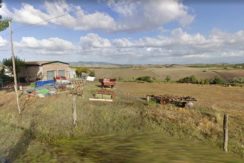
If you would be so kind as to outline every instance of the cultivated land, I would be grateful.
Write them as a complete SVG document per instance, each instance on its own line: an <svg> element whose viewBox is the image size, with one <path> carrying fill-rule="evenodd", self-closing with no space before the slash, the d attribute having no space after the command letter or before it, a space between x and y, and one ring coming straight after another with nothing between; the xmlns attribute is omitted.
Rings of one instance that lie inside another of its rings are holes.
<svg viewBox="0 0 244 163"><path fill-rule="evenodd" d="M196 78L201 79L210 79L215 77L216 76L226 80L231 79L235 77L244 77L244 69L238 69L230 68L226 69L223 67L190 67L178 65L174 65L170 67L161 66L163 67L144 67L136 66L138 67L112 68L95 68L96 76L99 78L107 77L111 78L115 78L120 80L129 81L134 80L138 77L143 76L149 76L153 77L157 80L163 80L167 77L165 76L170 76L172 80L176 81L187 76L191 76L192 75L196 76Z"/></svg>
<svg viewBox="0 0 244 163"><path fill-rule="evenodd" d="M153 83L118 82L114 89L117 95L115 101L111 103L88 102L88 98L98 89L98 82L86 84L83 97L78 97L77 102L78 125L75 129L72 125L72 96L67 93L62 93L57 95L44 98L34 98L28 99L23 95L20 96L21 101L22 115L18 115L13 92L0 91L0 157L8 158L12 161L21 162L148 162L152 161L157 162L243 162L244 154L244 87L226 87L215 85L203 85L168 83L157 82ZM147 94L166 94L184 96L193 96L198 100L193 108L179 108L172 105L160 105L153 103L147 104L144 99ZM114 77L119 73L119 77L125 78L130 75L130 71L135 73L139 76L144 76L145 72L160 71L159 76L160 78L161 69L149 67L150 68L96 69L96 75L106 77ZM229 114L229 154L222 153L222 124L224 112ZM203 68L185 68L182 72L186 71L193 72L200 76ZM215 71L242 74L243 70L215 70ZM179 68L174 68L178 71L177 75L181 75ZM166 75L170 72L161 71ZM168 67L166 71L172 71Z"/></svg>

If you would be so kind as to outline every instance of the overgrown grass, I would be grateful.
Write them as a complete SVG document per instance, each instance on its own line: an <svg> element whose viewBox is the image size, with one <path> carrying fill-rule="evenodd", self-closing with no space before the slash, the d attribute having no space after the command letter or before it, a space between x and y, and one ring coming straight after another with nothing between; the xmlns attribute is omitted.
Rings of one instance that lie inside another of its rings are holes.
<svg viewBox="0 0 244 163"><path fill-rule="evenodd" d="M118 96L114 103L97 103L86 101L97 88L93 83L86 86L84 97L77 97L77 105L78 123L77 127L72 127L72 97L68 94L62 94L55 96L39 99L35 98L27 100L25 96L21 96L21 107L23 111L21 115L18 115L14 100L14 93L1 92L0 107L0 154L6 157L12 157L13 161L18 158L27 151L28 147L33 141L40 144L52 144L57 141L69 138L86 137L104 135L130 135L134 133L146 133L155 132L178 139L189 141L204 142L210 143L220 149L222 141L222 113L212 109L213 108L199 107L188 109L178 108L170 105L162 106L155 103L148 105L140 99L116 90ZM240 126L240 122L243 123L241 118L240 120L230 117L230 141L229 150L243 157L244 153L243 148L243 126Z"/></svg>

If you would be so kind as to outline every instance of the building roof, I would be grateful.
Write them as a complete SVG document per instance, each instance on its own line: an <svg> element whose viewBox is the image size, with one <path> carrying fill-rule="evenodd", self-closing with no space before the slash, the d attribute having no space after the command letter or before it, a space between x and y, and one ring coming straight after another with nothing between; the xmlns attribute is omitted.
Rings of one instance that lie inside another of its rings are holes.
<svg viewBox="0 0 244 163"><path fill-rule="evenodd" d="M56 63L60 63L69 65L70 64L65 62L59 61L28 61L30 62L26 62L24 63L28 66L40 66L48 64Z"/></svg>

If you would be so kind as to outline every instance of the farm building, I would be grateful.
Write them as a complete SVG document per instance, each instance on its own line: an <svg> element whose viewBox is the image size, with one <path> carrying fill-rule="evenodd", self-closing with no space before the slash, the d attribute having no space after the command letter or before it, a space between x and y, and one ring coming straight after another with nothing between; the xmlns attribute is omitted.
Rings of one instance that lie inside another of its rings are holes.
<svg viewBox="0 0 244 163"><path fill-rule="evenodd" d="M68 79L73 78L73 70L70 68L69 63L67 63L59 61L37 61L33 62L26 62L25 67L22 68L18 74L18 77L22 80L29 82L35 81L38 80L52 80L55 78L53 77L61 76L65 77Z"/></svg>

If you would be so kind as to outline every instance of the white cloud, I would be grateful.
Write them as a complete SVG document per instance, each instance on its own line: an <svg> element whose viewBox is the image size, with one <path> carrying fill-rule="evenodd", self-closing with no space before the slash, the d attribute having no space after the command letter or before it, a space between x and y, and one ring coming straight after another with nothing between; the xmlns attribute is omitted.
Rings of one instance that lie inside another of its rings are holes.
<svg viewBox="0 0 244 163"><path fill-rule="evenodd" d="M88 12L81 7L83 6L79 6L68 3L64 0L59 0L55 1L45 1L43 5L35 6L23 2L20 8L9 9L4 3L3 9L0 13L4 16L8 16L13 17L14 20L21 23L32 24L44 25L53 24L58 25L76 30L102 30L110 32L121 31L132 31L145 30L157 28L160 28L164 25L170 22L177 21L183 26L189 24L193 21L194 17L189 13L189 9L179 0L158 0L150 1L142 0L144 1L134 0L136 1L128 0L123 0L119 1L115 0L108 0L107 5L114 11L119 15L114 17L108 13L99 11ZM49 20L50 19L49 23L45 20Z"/></svg>
<svg viewBox="0 0 244 163"><path fill-rule="evenodd" d="M0 47L3 47L7 45L8 44L7 40L6 40L2 37L0 35Z"/></svg>
<svg viewBox="0 0 244 163"><path fill-rule="evenodd" d="M56 1L45 1L44 6L42 6L43 10L37 8L30 4L22 3L20 10L15 8L12 10L8 9L5 3L3 7L4 10L0 12L4 17L8 16L12 17L16 21L21 23L32 24L43 25L47 25L50 23L66 27L77 30L83 30L104 29L102 30L114 29L116 24L113 18L107 14L98 11L90 13L86 11L79 6L75 6L71 4L69 4L64 0L60 0Z"/></svg>
<svg viewBox="0 0 244 163"><path fill-rule="evenodd" d="M156 63L171 62L175 63L184 62L219 62L224 61L226 62L231 61L230 58L234 61L238 61L238 58L244 58L244 49L242 45L244 44L244 31L240 31L233 33L227 33L219 31L213 31L210 35L206 36L199 33L194 34L190 34L184 31L180 28L173 30L169 36L160 35L155 37L146 37L138 39L133 39L121 38L109 40L101 37L96 34L89 34L80 38L83 51L81 51L82 55L93 56L94 58L98 58L103 59L106 55L106 59L111 61L118 62L116 61L127 63L125 62L150 63ZM204 59L199 61L199 58Z"/></svg>
<svg viewBox="0 0 244 163"><path fill-rule="evenodd" d="M91 33L87 34L87 35L80 38L80 44L82 48L82 49L101 48L106 48L111 47L111 43L108 39L104 38L102 38L98 35L94 33Z"/></svg>
<svg viewBox="0 0 244 163"><path fill-rule="evenodd" d="M21 9L14 9L13 16L14 20L18 22L29 24L48 25L47 24L49 23L43 20L50 18L49 17L49 15L35 8L31 5L29 4L23 3Z"/></svg>
<svg viewBox="0 0 244 163"><path fill-rule="evenodd" d="M115 0L108 0L108 4L111 8L113 10L119 14L121 19L118 23L118 30L126 30L130 31L143 30L158 28L170 22L177 21L183 26L190 24L194 20L194 16L189 13L189 9L179 0L155 0L151 1L143 0L142 1L138 0L123 0L119 1Z"/></svg>
<svg viewBox="0 0 244 163"><path fill-rule="evenodd" d="M244 31L242 30L232 33L228 33L217 30L213 30L209 35L205 36L199 33L191 34L186 32L180 28L178 28L171 31L171 33L165 35L163 34L153 37L143 37L138 39L120 38L110 39L102 37L95 33L89 33L80 37L80 44L75 44L67 40L59 38L55 38L38 39L34 37L24 37L19 41L15 43L16 56L28 56L30 58L50 58L51 56L55 59L62 59L66 58L66 61L73 61L76 56L76 61L81 60L102 61L122 63L185 63L204 62L208 63L219 62L241 62L244 58ZM0 37L0 43L1 49L7 47L7 41Z"/></svg>
<svg viewBox="0 0 244 163"><path fill-rule="evenodd" d="M66 55L76 50L76 48L73 44L72 42L58 38L36 39L38 38L30 37L23 37L20 42L15 42L15 45L17 53L23 53L27 52L33 55L40 54L46 54L50 55L61 54L66 54Z"/></svg>
<svg viewBox="0 0 244 163"><path fill-rule="evenodd" d="M0 15L4 16L5 17L12 17L12 12L10 11L9 10L6 4L4 3L2 3L2 6L0 11Z"/></svg>

